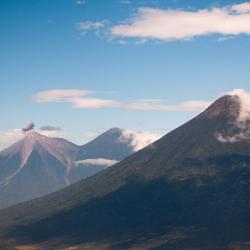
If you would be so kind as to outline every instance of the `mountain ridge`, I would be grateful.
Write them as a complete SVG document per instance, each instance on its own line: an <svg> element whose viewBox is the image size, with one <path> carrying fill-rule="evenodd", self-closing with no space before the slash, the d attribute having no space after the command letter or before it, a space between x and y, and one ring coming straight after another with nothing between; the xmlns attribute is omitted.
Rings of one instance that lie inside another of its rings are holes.
<svg viewBox="0 0 250 250"><path fill-rule="evenodd" d="M54 248L70 246L80 248L93 244L92 250L97 243L100 249L132 249L139 246L143 249L225 249L235 245L243 246L249 241L250 229L248 222L250 218L249 210L250 206L250 140L248 139L233 143L219 141L217 133L231 134L238 129L236 121L241 108L238 98L231 97L222 97L201 114L147 147L130 156L115 166L48 196L13 207L8 210L0 211L0 217L3 221L3 227L11 229L5 237L29 244L38 244L42 247L44 241ZM14 221L14 214L20 215L20 220ZM142 241L147 243L143 248Z"/></svg>
<svg viewBox="0 0 250 250"><path fill-rule="evenodd" d="M24 138L10 146L0 152L0 207L2 208L13 204L44 195L57 190L96 173L106 168L111 164L115 163L114 160L118 161L122 159L133 152L129 143L125 142L118 142L120 136L123 130L116 128L107 131L85 145L81 146L76 145L64 139L48 137L33 131L26 132ZM94 164L90 165L84 164L84 160L92 160ZM104 157L104 161L97 160ZM82 154L82 150L85 150L85 154ZM29 190L32 190L31 194L29 196Z"/></svg>

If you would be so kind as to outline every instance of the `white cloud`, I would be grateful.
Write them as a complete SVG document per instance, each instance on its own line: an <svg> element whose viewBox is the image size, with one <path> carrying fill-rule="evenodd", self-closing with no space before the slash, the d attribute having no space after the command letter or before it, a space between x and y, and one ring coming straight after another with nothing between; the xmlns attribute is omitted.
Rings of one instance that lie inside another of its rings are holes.
<svg viewBox="0 0 250 250"><path fill-rule="evenodd" d="M128 109L143 110L150 110L169 111L199 111L204 109L210 105L211 103L212 102L202 101L186 101L188 102L184 102L174 105L168 105L159 103L145 102L136 102L123 105L123 107Z"/></svg>
<svg viewBox="0 0 250 250"><path fill-rule="evenodd" d="M114 100L101 99L93 98L74 98L73 100L72 98L72 103L73 107L78 108L96 108L111 107L115 107L119 106L119 102Z"/></svg>
<svg viewBox="0 0 250 250"><path fill-rule="evenodd" d="M76 89L70 90L64 89L58 90L50 90L38 93L32 98L39 103L50 102L50 103L55 102L66 102L71 103L72 107L77 108L82 108L89 109L109 107L124 109L141 110L148 110L171 111L199 111L204 109L211 103L206 101L190 101L184 102L177 104L172 105L168 105L162 102L158 99L149 99L132 102L122 102L117 100L109 99L105 99L90 97L88 96L93 92L85 90L80 90Z"/></svg>
<svg viewBox="0 0 250 250"><path fill-rule="evenodd" d="M233 39L235 37L233 36L222 36L224 37L220 37L216 40L219 42L224 42L230 39Z"/></svg>
<svg viewBox="0 0 250 250"><path fill-rule="evenodd" d="M242 34L250 35L250 3L246 2L245 3L227 6L219 8L203 9L192 11L173 9L139 8L134 16L130 19L122 24L116 25L111 28L111 35L115 37L130 37L142 39L154 39L163 41L174 40L183 40L190 39L197 36L204 36L214 34L219 34L225 36L234 36Z"/></svg>
<svg viewBox="0 0 250 250"><path fill-rule="evenodd" d="M80 32L82 36L86 35L87 33L92 31L95 32L96 35L99 36L101 35L101 32L105 26L109 23L107 20L101 20L103 21L98 21L94 22L90 21L82 22L78 22L77 24L77 28Z"/></svg>
<svg viewBox="0 0 250 250"><path fill-rule="evenodd" d="M76 0L76 4L78 5L82 5L86 4L86 1L84 0Z"/></svg>
<svg viewBox="0 0 250 250"><path fill-rule="evenodd" d="M236 124L234 124L239 130L240 131L233 135L228 136L220 134L216 135L218 140L222 142L228 142L232 143L244 140L249 140L250 138L250 92L246 91L243 89L235 89L235 90L222 94L224 95L228 95L237 97L239 101L240 107L240 111L236 121L234 123Z"/></svg>
<svg viewBox="0 0 250 250"><path fill-rule="evenodd" d="M250 138L250 131L246 132L241 132L231 136L225 136L221 134L217 134L216 136L218 140L219 141L225 143L233 143L248 139Z"/></svg>
<svg viewBox="0 0 250 250"><path fill-rule="evenodd" d="M72 98L76 98L83 97L91 93L91 92L87 90L71 89L54 89L50 90L38 93L32 97L37 102L43 103L46 102L66 102L72 100Z"/></svg>
<svg viewBox="0 0 250 250"><path fill-rule="evenodd" d="M236 89L232 91L225 94L236 96L239 98L241 106L240 113L238 118L238 122L244 122L250 120L250 92L247 91L243 89Z"/></svg>
<svg viewBox="0 0 250 250"><path fill-rule="evenodd" d="M237 13L241 14L250 13L250 2L245 2L240 4L234 5L231 6L231 10L235 11Z"/></svg>
<svg viewBox="0 0 250 250"><path fill-rule="evenodd" d="M99 21L95 22L87 21L85 22L80 22L76 25L78 25L78 29L82 31L95 30L97 30L104 27L106 22L107 21Z"/></svg>
<svg viewBox="0 0 250 250"><path fill-rule="evenodd" d="M74 162L76 166L103 166L108 167L113 165L119 162L115 160L106 159L102 158L98 158L96 159L88 159L76 161Z"/></svg>
<svg viewBox="0 0 250 250"><path fill-rule="evenodd" d="M130 4L132 2L129 0L121 0L120 2L123 4Z"/></svg>
<svg viewBox="0 0 250 250"><path fill-rule="evenodd" d="M126 129L123 129L122 134L118 140L121 142L130 144L134 151L137 151L147 146L162 137L162 135L152 133L144 131L134 131Z"/></svg>
<svg viewBox="0 0 250 250"><path fill-rule="evenodd" d="M88 131L85 136L85 139L88 141L95 139L96 137L100 135L100 132L98 131Z"/></svg>

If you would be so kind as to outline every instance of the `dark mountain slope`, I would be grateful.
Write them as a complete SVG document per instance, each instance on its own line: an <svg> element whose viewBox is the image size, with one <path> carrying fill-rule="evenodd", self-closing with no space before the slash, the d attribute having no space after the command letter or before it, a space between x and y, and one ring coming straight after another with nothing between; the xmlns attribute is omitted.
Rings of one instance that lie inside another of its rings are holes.
<svg viewBox="0 0 250 250"><path fill-rule="evenodd" d="M94 176L60 191L40 199L34 200L0 212L2 242L15 239L18 243L12 244L37 244L45 249L49 247L57 249L68 246L75 246L81 249L123 249L244 249L250 240L250 143L249 139L233 142L222 142L219 138L232 136L240 132L240 128L236 124L237 118L241 110L240 99L236 96L224 96L218 100L204 112L195 118L148 147L134 154L120 163Z"/></svg>

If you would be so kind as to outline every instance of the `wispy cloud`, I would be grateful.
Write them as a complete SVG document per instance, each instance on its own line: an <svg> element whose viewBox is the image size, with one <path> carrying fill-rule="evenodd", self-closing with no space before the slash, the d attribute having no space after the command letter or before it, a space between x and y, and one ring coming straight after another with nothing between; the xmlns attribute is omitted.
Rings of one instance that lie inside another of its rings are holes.
<svg viewBox="0 0 250 250"><path fill-rule="evenodd" d="M131 1L129 0L121 0L120 2L123 4L131 4Z"/></svg>
<svg viewBox="0 0 250 250"><path fill-rule="evenodd" d="M124 102L116 100L110 99L102 99L89 96L95 92L84 90L78 90L76 89L72 90L68 90L62 89L60 90L50 90L38 93L33 96L33 99L39 103L67 102L71 104L75 108L91 109L111 107L114 108L128 109L137 110L148 110L171 111L199 111L206 108L211 102L203 101L199 101L193 100L171 105L161 102L161 100L157 99L142 100L133 102Z"/></svg>
<svg viewBox="0 0 250 250"><path fill-rule="evenodd" d="M72 106L76 108L95 108L112 107L119 107L120 105L120 103L118 101L105 99L91 98L73 98L71 104L72 102Z"/></svg>
<svg viewBox="0 0 250 250"><path fill-rule="evenodd" d="M61 127L59 127L48 125L43 125L45 126L41 126L40 129L42 131L61 131L62 130Z"/></svg>
<svg viewBox="0 0 250 250"><path fill-rule="evenodd" d="M115 37L143 39L152 39L164 41L175 40L184 40L199 36L204 36L214 34L218 34L224 36L234 36L242 34L250 34L250 2L245 2L245 3L221 7L217 7L209 9L202 9L194 11L181 10L177 9L167 9L145 8L139 8L133 17L126 21L118 25L111 26L111 35Z"/></svg>
<svg viewBox="0 0 250 250"><path fill-rule="evenodd" d="M60 138L69 139L69 135L65 131L64 132L60 126L44 125L39 128L39 133L44 135L48 137L55 137Z"/></svg>
<svg viewBox="0 0 250 250"><path fill-rule="evenodd" d="M69 139L69 137L68 133L64 132L66 131L58 130L39 130L38 132L43 135L47 136L48 137L60 138Z"/></svg>
<svg viewBox="0 0 250 250"><path fill-rule="evenodd" d="M79 22L78 25L79 30L92 30L99 29L103 27L104 27L105 23L105 21L92 22L88 21L86 22Z"/></svg>
<svg viewBox="0 0 250 250"><path fill-rule="evenodd" d="M171 111L198 111L203 109L207 107L211 104L211 102L203 101L186 101L188 102L183 102L178 104L172 105L168 105L160 103L144 102L137 102L125 104L124 103L123 107L128 109L143 110L152 110Z"/></svg>
<svg viewBox="0 0 250 250"><path fill-rule="evenodd" d="M86 1L84 0L76 0L76 4L78 5L82 5L86 4Z"/></svg>
<svg viewBox="0 0 250 250"><path fill-rule="evenodd" d="M65 102L70 101L75 98L78 98L86 96L90 94L92 92L87 90L71 89L53 89L51 90L40 92L32 97L37 102L42 102L40 103L49 102Z"/></svg>
<svg viewBox="0 0 250 250"><path fill-rule="evenodd" d="M100 30L102 30L108 23L108 21L106 20L101 20L103 21L98 21L94 22L90 21L80 22L77 23L77 28L81 33L81 35L85 35L87 33L91 31L94 31L96 35L98 35L100 34Z"/></svg>

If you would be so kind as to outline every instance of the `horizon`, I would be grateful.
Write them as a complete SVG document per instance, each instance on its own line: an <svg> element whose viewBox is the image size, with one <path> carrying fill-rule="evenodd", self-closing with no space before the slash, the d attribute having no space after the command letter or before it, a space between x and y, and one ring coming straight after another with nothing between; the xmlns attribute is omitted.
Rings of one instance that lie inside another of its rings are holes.
<svg viewBox="0 0 250 250"><path fill-rule="evenodd" d="M56 0L52 2L47 0L15 1L10 2L5 0L1 3L2 28L1 59L0 90L4 94L1 100L2 121L0 125L0 149L4 148L20 138L20 130L31 120L39 131L46 131L47 135L65 138L79 145L86 143L99 134L113 127L123 128L135 131L143 131L154 136L161 136L186 122L198 114L214 100L222 94L235 89L249 89L249 60L246 51L250 50L249 39L250 29L234 22L236 17L243 23L249 20L249 1L218 1L208 2L147 0L149 1L118 1L110 0L101 3L96 0ZM165 28L164 23L170 21L178 27L179 34ZM207 23L203 22L204 15L210 20L217 20L214 30L208 29ZM191 23L185 26L187 14L200 23L200 28ZM224 15L233 28L223 28L225 23ZM183 18L179 23L175 17L176 13ZM144 21L148 23L149 30L145 30ZM154 26L161 27L158 31L154 30ZM159 14L163 18L156 18ZM173 19L169 19L171 14Z"/></svg>
<svg viewBox="0 0 250 250"><path fill-rule="evenodd" d="M34 122L31 121L25 125L21 128L15 129L15 133L13 136L13 141L9 141L2 149L0 143L0 151L6 149L16 142L23 139L31 134L36 134L50 138L61 138L66 140L72 143L77 146L83 146L103 135L109 133L114 130L119 130L121 134L121 138L125 139L127 143L131 143L131 147L133 147L135 152L151 144L160 139L178 127L172 129L164 134L153 134L146 131L138 131L130 130L125 128L113 127L106 130L98 133L94 133L89 136L88 140L81 143L76 143L70 140L65 134L61 133L62 129L60 127L50 126L52 125L43 126L37 129ZM207 103L207 105L197 116L207 110L213 104L218 100L224 97L229 96L233 97L235 96L239 98L240 111L238 119L235 124L241 129L245 122L250 119L250 92L243 89L236 89L229 92L225 92L218 96L217 99ZM248 138L247 131L243 132L242 130L242 134L239 138L236 136L228 137L224 137L221 135L218 136L218 140L222 142L235 142L244 137ZM185 122L179 126L181 126L193 119L193 117Z"/></svg>

